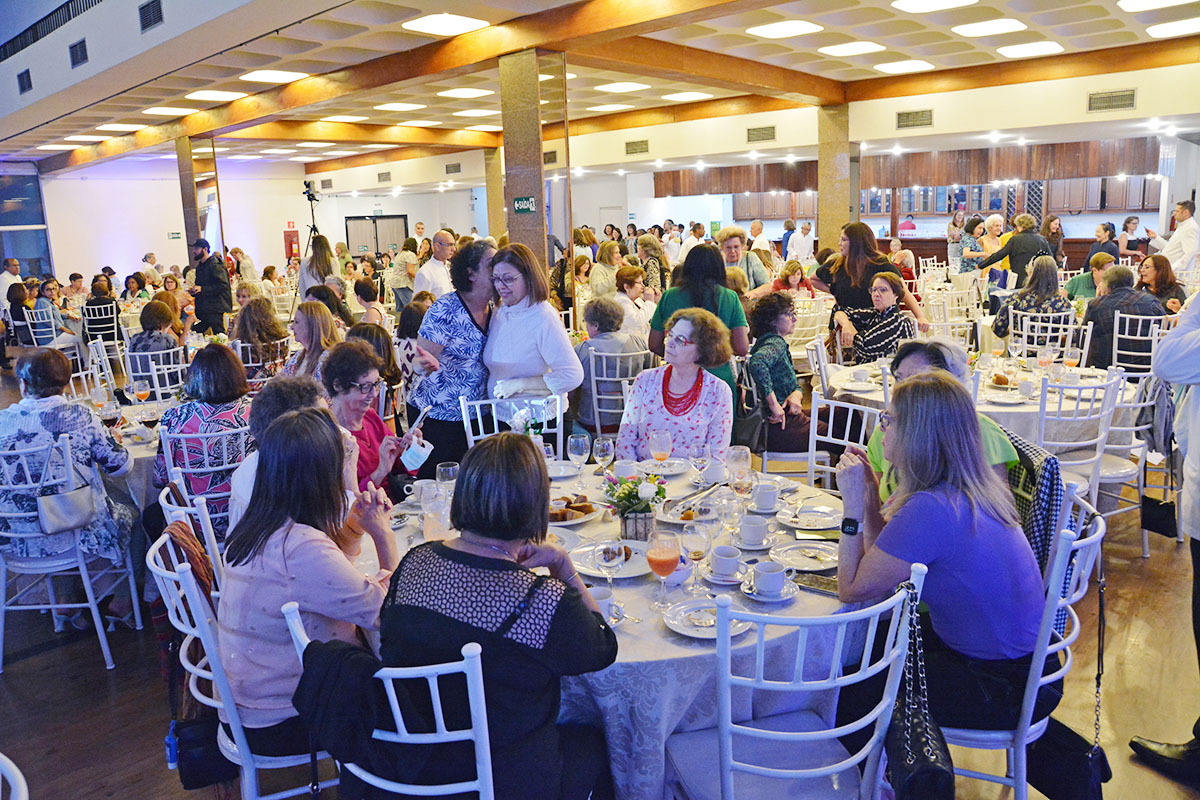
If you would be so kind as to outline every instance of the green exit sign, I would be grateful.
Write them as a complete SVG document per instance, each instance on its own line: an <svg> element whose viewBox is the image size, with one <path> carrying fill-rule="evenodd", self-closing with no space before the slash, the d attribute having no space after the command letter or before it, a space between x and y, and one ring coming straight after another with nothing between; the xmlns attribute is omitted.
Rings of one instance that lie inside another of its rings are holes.
<svg viewBox="0 0 1200 800"><path fill-rule="evenodd" d="M519 214L524 213L536 213L538 209L535 197L531 196L527 197L518 197L513 199L513 208L514 212Z"/></svg>

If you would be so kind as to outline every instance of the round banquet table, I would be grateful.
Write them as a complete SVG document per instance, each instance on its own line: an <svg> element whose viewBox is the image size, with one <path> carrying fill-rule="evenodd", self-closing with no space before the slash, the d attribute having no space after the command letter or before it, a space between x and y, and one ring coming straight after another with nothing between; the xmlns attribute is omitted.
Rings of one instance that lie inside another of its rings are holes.
<svg viewBox="0 0 1200 800"><path fill-rule="evenodd" d="M616 663L601 671L563 678L560 721L584 723L604 728L617 797L623 800L643 800L672 797L664 743L672 733L716 727L717 721L717 661L715 641L687 638L668 629L659 614L648 609L658 590L658 578L652 574L614 581L614 599L622 605L626 618L614 627L619 646ZM741 692L733 695L733 714L735 721L801 709L810 710L832 725L838 693L829 690L809 693ZM835 598L802 590L792 602L767 605L745 597L737 588L704 584L709 593L731 595L735 608L770 614L808 617L838 613L844 606ZM795 669L796 633L769 626L766 634L765 663L767 676L792 675ZM834 644L831 634L826 641L810 632L805 653L804 676L827 675ZM409 522L395 531L401 552L423 540L412 506L403 503L398 510L410 512ZM617 519L602 517L568 528L584 542L619 526ZM734 639L734 672L753 664L755 633L750 631ZM786 486L799 488L785 499L792 504L813 499L840 509L840 500L816 489L784 480ZM584 492L593 503L602 499L601 478L594 475L594 463L584 467ZM667 478L667 499L680 497L694 490L687 475ZM363 538L363 551L355 563L369 570L378 563L368 536ZM576 493L574 476L552 481L551 497ZM686 598L680 586L671 586L668 599L678 603ZM767 559L767 551L743 551L743 559ZM602 585L605 579L584 577L592 585ZM730 543L722 533L716 544ZM658 527L679 528L672 524L658 522Z"/></svg>

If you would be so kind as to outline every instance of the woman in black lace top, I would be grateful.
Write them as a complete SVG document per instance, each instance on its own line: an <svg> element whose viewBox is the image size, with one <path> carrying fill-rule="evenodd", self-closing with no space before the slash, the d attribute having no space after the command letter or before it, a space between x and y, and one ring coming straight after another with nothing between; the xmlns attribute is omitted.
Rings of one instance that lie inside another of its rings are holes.
<svg viewBox="0 0 1200 800"><path fill-rule="evenodd" d="M548 522L549 481L543 456L526 436L504 432L478 443L463 459L451 507L451 524L462 533L458 539L419 546L409 552L396 570L381 613L381 656L386 666L415 666L459 660L465 642L482 644L483 673L496 799L611 798L611 779L602 731L593 728L558 724L561 677L601 670L615 661L618 642L563 548L545 542ZM459 743L432 758L418 783L469 779L474 773L471 743ZM464 726L469 718L463 681L441 691L449 727ZM428 691L415 687L414 702L430 714ZM534 575L533 567L547 566L551 577Z"/></svg>

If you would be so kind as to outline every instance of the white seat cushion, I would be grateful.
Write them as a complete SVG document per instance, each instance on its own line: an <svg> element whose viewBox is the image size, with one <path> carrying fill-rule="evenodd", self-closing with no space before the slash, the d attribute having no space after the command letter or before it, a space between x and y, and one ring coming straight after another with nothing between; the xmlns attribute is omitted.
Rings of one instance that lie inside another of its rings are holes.
<svg viewBox="0 0 1200 800"><path fill-rule="evenodd" d="M666 742L666 757L676 783L690 800L721 800L719 744L717 727L704 730L673 734ZM800 743L751 739L734 733L733 740L733 760L779 769L810 769L836 763L848 757L848 753L837 739ZM734 772L735 797L744 800L803 798L857 798L860 784L859 770L856 766L837 774L821 778L786 780L762 777L739 771ZM813 731L829 727L813 712L805 710L776 715L742 724L766 730L785 731Z"/></svg>

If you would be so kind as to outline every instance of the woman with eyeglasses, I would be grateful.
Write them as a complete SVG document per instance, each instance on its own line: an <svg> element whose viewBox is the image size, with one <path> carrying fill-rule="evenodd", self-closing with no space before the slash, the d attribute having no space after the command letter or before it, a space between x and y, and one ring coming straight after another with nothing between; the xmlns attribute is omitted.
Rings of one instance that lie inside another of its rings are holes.
<svg viewBox="0 0 1200 800"><path fill-rule="evenodd" d="M865 363L894 353L902 340L914 338L916 331L914 322L902 314L899 303L904 294L905 285L899 276L891 272L880 272L874 276L869 289L873 309L858 313L859 327L853 339L853 346L856 362Z"/></svg>
<svg viewBox="0 0 1200 800"><path fill-rule="evenodd" d="M359 491L369 491L371 486L384 488L393 499L403 494L393 489L389 479L399 458L418 435L414 429L401 438L393 435L376 411L378 392L383 384L380 374L383 362L368 342L360 339L351 339L333 346L325 363L321 380L329 396L330 409L339 425L350 433L358 444L357 478Z"/></svg>
<svg viewBox="0 0 1200 800"><path fill-rule="evenodd" d="M794 331L797 318L792 295L785 291L777 291L758 299L750 309L748 317L755 340L747 365L769 417L767 449L784 452L804 451L808 447L811 419L803 409L803 392L797 380L787 339Z"/></svg>

